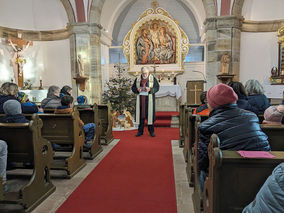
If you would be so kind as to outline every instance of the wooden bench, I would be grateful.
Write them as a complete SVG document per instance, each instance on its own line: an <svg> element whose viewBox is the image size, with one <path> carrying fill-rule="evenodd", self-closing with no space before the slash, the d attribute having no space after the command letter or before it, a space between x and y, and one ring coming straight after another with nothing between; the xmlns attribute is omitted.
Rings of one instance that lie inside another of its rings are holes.
<svg viewBox="0 0 284 213"><path fill-rule="evenodd" d="M185 104L180 104L179 109L179 135L180 137L179 142L179 146L182 147L184 143L184 125L185 119L184 115L185 113L184 108L185 110Z"/></svg>
<svg viewBox="0 0 284 213"><path fill-rule="evenodd" d="M208 117L208 116L201 115L189 114L188 119L188 129L187 131L189 136L188 141L186 146L187 148L186 154L187 152L187 158L186 171L189 183L189 186L192 187L194 186L194 170L193 166L194 162L194 150L193 152L195 141L196 143L196 136L198 135L198 131L197 127L199 124L209 118ZM198 145L198 141L197 139L197 143Z"/></svg>
<svg viewBox="0 0 284 213"><path fill-rule="evenodd" d="M262 124L260 125L262 130L268 137L269 145L270 143L271 150L276 151L284 151L284 125L274 125Z"/></svg>
<svg viewBox="0 0 284 213"><path fill-rule="evenodd" d="M34 114L31 119L30 123L0 123L0 139L5 141L8 146L8 162L25 163L30 163L33 167L33 172L29 181L26 185L22 186L18 192L8 192L3 195L3 186L1 181L0 194L0 203L18 204L23 206L26 212L30 212L52 193L56 190L50 179L50 169L53 159L53 151L50 142L41 136L41 129L43 125L42 121L37 114Z"/></svg>
<svg viewBox="0 0 284 213"><path fill-rule="evenodd" d="M209 177L207 177L204 185L203 200L204 213L241 213L244 207L254 200L255 197L260 188L276 166L284 161L284 152L272 152L270 153L276 157L272 159L259 159L255 158L251 159L241 157L236 151L220 150L220 143L217 135L212 135L209 147Z"/></svg>
<svg viewBox="0 0 284 213"><path fill-rule="evenodd" d="M89 158L92 159L93 159L103 150L101 144L101 134L102 130L101 123L102 122L95 118L99 116L99 113L97 105L97 104L92 105L94 106L90 106L90 108L80 108L80 106L77 107L78 110L80 115L80 118L85 124L90 123L95 123L96 127L95 133L95 137L93 140L92 146L89 148L84 148L84 151L87 151L89 154Z"/></svg>
<svg viewBox="0 0 284 213"><path fill-rule="evenodd" d="M71 146L72 155L65 157L55 156L54 161L51 168L53 169L64 170L67 172L67 177L70 178L82 169L86 164L83 158L84 133L82 128L80 128L79 123L79 112L75 108L72 114L55 114L51 113L49 114L44 113L42 114L38 114L43 121L42 136L48 140L52 143L64 146ZM25 114L28 120L30 115ZM65 152L65 149L61 150ZM64 159L62 162L62 158Z"/></svg>
<svg viewBox="0 0 284 213"><path fill-rule="evenodd" d="M184 126L183 130L184 140L183 151L185 162L188 162L188 158L189 144L190 143L189 141L192 134L191 134L189 126L190 125L190 121L189 119L192 115L192 108L188 107L185 107L184 112Z"/></svg>
<svg viewBox="0 0 284 213"><path fill-rule="evenodd" d="M95 117L95 123L100 122L102 127L101 130L101 139L104 140L104 144L106 145L113 141L112 126L112 119L110 102L107 103L109 104L103 104L97 105L98 109L98 117Z"/></svg>

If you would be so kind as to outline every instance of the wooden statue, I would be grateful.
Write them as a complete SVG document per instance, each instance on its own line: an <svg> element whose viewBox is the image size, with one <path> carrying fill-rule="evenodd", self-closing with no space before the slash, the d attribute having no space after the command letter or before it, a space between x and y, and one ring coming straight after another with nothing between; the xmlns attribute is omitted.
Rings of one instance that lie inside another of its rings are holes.
<svg viewBox="0 0 284 213"><path fill-rule="evenodd" d="M226 53L222 55L221 60L220 70L220 74L229 74L229 68L230 62L231 58L230 60L230 55L227 53Z"/></svg>
<svg viewBox="0 0 284 213"><path fill-rule="evenodd" d="M124 113L125 117L125 121L129 124L129 127L134 127L133 118L130 113L131 112L127 111L127 109L124 109L123 115Z"/></svg>
<svg viewBox="0 0 284 213"><path fill-rule="evenodd" d="M117 111L113 111L112 114L112 119L113 117L112 121L113 119L113 126L112 124L113 128L116 128L116 122L120 123L119 122L118 116L120 115L119 111L115 110Z"/></svg>

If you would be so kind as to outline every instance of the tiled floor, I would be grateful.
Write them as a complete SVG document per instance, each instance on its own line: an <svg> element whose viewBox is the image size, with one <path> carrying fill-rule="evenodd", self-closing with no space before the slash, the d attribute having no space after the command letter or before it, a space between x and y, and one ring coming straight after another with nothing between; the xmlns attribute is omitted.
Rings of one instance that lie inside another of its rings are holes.
<svg viewBox="0 0 284 213"><path fill-rule="evenodd" d="M58 179L60 178L53 179L53 182L56 187L56 191L51 195L32 212L35 213L54 213L56 210L68 197L76 188L86 177L99 163L111 150L120 140L115 140L107 146L103 146L103 152L98 155L94 160L88 160L86 166L77 174L71 179ZM182 150L179 146L177 140L173 140L172 143L173 159L175 176L175 180L177 203L178 213L193 213L193 206L191 196L193 189L188 186L187 178L185 170L185 164L183 155Z"/></svg>

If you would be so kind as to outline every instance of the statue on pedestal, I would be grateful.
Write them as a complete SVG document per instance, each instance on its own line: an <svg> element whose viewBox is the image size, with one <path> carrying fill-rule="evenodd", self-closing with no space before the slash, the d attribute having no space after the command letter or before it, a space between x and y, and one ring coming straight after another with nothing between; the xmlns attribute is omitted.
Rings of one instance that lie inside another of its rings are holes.
<svg viewBox="0 0 284 213"><path fill-rule="evenodd" d="M223 54L221 58L220 72L221 76L223 74L229 74L229 68L230 62L231 58L230 60L230 55L228 53L224 53L226 54Z"/></svg>
<svg viewBox="0 0 284 213"><path fill-rule="evenodd" d="M84 75L84 67L82 59L80 54L78 54L77 63L78 71L77 76L79 77L83 77Z"/></svg>

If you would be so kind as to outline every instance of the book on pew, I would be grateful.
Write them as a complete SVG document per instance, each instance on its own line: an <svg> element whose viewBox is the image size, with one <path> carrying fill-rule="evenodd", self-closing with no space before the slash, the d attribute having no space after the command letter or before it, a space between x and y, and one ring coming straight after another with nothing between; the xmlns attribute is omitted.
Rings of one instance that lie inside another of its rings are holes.
<svg viewBox="0 0 284 213"><path fill-rule="evenodd" d="M237 151L242 157L247 158L275 158L275 156L270 153L266 151L245 151L239 150L241 151Z"/></svg>

